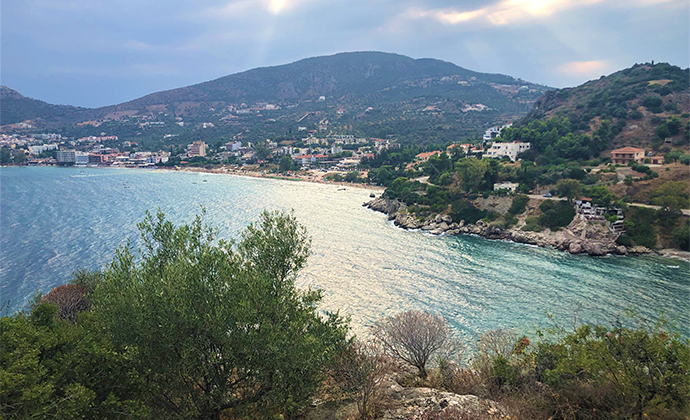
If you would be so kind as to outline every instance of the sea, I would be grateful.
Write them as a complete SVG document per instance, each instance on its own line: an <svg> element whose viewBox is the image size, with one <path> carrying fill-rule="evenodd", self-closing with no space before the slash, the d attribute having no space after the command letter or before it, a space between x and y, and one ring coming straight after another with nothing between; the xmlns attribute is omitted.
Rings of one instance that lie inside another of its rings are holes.
<svg viewBox="0 0 690 420"><path fill-rule="evenodd" d="M0 168L0 297L5 315L25 308L30 298L68 281L75 270L102 270L112 261L116 248L129 245L136 251L141 244L136 226L148 212L160 210L175 224L190 222L205 209L204 222L218 229L219 237L233 240L266 209L292 211L312 238L311 257L296 281L299 288L321 289L324 295L318 310L336 312L349 317L353 333L364 337L376 321L404 310L421 309L444 316L458 335L471 342L483 333L497 329L510 329L529 336L557 325L570 328L583 322L610 326L631 310L651 322L667 317L686 337L690 337L690 263L654 255L590 257L473 236L435 236L419 231L406 231L394 226L384 215L361 206L374 191L365 188L217 174L137 169L30 167Z"/></svg>

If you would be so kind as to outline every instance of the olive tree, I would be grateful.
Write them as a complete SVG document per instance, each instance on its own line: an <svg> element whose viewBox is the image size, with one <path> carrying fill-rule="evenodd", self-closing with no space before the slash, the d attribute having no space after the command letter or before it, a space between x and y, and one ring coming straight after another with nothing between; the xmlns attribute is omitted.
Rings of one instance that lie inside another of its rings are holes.
<svg viewBox="0 0 690 420"><path fill-rule="evenodd" d="M298 291L295 286L296 273L303 267L309 254L309 240L304 229L291 214L263 212L258 222L247 227L238 243L216 239L216 232L205 225L199 215L191 224L176 227L159 211L155 217L149 213L139 227L144 245L137 260L128 246L117 251L115 259L103 273L103 280L94 293L94 309L111 336L115 348L131 355L136 371L147 383L147 394L143 396L159 418L219 419L223 411L237 417L245 415L291 415L304 406L323 378L325 368L346 343L347 326L336 314L317 314L316 306L322 296L317 291Z"/></svg>
<svg viewBox="0 0 690 420"><path fill-rule="evenodd" d="M380 342L385 350L392 356L410 364L418 369L421 378L427 378L426 365L433 356L442 357L450 357L457 353L460 348L447 322L443 317L419 310L411 310L387 317L377 322L373 327L372 333Z"/></svg>

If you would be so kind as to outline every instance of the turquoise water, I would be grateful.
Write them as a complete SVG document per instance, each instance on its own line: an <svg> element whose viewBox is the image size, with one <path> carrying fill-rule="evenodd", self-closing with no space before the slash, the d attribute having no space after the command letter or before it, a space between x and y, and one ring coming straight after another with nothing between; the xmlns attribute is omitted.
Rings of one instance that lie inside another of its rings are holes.
<svg viewBox="0 0 690 420"><path fill-rule="evenodd" d="M591 258L551 250L469 236L448 237L401 230L393 226L384 215L361 207L371 191L355 188L340 190L337 186L208 174L121 169L91 169L65 168L1 168L0 173L0 257L1 301L9 301L9 311L20 310L36 291L45 292L69 279L70 273L80 268L101 269L112 260L115 249L129 240L136 245L136 226L146 211L160 208L176 223L191 221L203 205L207 211L206 222L219 228L221 237L236 238L243 227L255 219L263 209L293 209L312 237L312 257L298 279L298 286L323 289L324 297L321 308L351 315L353 328L359 333L378 319L405 309L423 309L441 313L464 337L475 338L482 332L498 328L512 328L528 333L551 324L544 313L549 312L566 324L576 311L581 321L607 324L627 308L636 307L643 316L655 318L662 312L681 323L685 336L690 336L690 264L658 257L619 257Z"/></svg>

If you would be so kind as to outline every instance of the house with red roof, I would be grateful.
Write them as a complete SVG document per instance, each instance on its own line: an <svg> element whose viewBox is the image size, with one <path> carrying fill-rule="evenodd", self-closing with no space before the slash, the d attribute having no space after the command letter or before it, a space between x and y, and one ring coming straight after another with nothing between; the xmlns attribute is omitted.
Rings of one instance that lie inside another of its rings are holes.
<svg viewBox="0 0 690 420"><path fill-rule="evenodd" d="M631 147L625 147L611 151L611 159L613 164L617 164L626 165L632 161L641 164L644 162L644 151L645 150Z"/></svg>

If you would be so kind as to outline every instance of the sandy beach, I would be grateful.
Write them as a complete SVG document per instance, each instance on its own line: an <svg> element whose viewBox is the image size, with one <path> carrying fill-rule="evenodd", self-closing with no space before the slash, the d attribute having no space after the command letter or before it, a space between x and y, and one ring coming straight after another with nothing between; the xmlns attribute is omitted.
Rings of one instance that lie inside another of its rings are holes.
<svg viewBox="0 0 690 420"><path fill-rule="evenodd" d="M235 168L224 167L209 169L196 167L179 167L175 168L161 167L156 167L157 170L165 170L194 172L230 175L248 177L274 179L297 182L306 182L323 184L347 187L358 188L383 192L386 187L368 184L344 182L329 181L325 179L329 174L343 174L340 172L334 171L324 172L320 170L316 170L300 171L290 176L279 175L275 173L265 173L260 171Z"/></svg>

